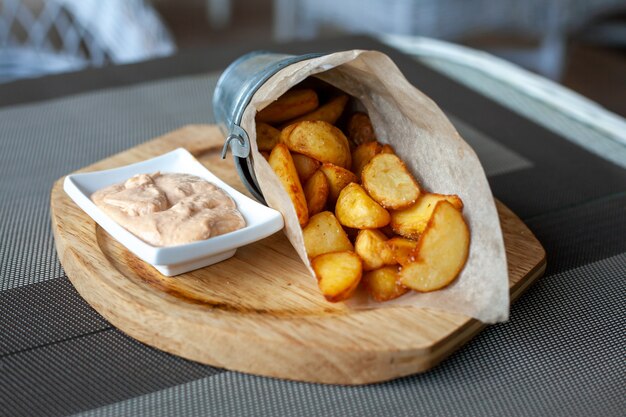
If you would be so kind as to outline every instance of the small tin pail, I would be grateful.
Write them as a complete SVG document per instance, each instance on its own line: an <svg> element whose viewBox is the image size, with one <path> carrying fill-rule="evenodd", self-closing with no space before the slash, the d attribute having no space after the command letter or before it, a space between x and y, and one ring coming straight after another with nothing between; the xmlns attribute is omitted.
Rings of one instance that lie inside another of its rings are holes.
<svg viewBox="0 0 626 417"><path fill-rule="evenodd" d="M250 137L240 124L245 110L254 94L267 80L283 68L298 62L318 57L324 55L318 53L295 56L261 51L255 51L242 56L232 63L224 72L218 81L213 98L213 106L215 119L226 136L221 156L225 158L229 147L233 155L236 168L240 177L244 184L254 197L261 202L265 202L254 172L250 149Z"/></svg>

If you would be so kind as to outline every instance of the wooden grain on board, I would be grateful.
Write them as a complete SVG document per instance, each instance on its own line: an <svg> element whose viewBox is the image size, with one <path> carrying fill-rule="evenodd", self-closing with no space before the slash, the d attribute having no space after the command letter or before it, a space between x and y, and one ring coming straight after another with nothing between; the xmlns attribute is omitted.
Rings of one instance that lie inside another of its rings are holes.
<svg viewBox="0 0 626 417"><path fill-rule="evenodd" d="M434 310L397 307L352 312L342 305L327 303L287 239L280 233L239 249L234 257L220 263L176 277L165 277L130 253L99 227L64 194L61 178L54 185L51 195L51 212L56 245L65 272L82 297L111 323L130 336L159 349L199 362L249 373L303 381L345 384L362 384L382 381L430 369L470 339L485 326L481 322L466 317ZM86 167L81 172L113 168L157 156L180 147L186 148L214 173L235 188L249 195L237 175L231 157L223 161L220 156L223 137L215 126L193 124ZM545 270L545 251L528 229L505 205L497 203L507 252L512 301Z"/></svg>

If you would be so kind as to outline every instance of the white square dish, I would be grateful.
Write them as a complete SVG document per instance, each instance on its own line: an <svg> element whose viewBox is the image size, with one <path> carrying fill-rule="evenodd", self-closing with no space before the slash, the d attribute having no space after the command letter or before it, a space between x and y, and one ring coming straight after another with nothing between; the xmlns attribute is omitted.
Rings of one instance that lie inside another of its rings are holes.
<svg viewBox="0 0 626 417"><path fill-rule="evenodd" d="M113 169L86 173L68 175L64 181L64 190L75 203L107 232L139 258L152 265L163 275L172 276L213 264L232 257L235 253L237 248L262 239L282 229L284 225L282 215L277 211L255 201L232 188L213 174L184 149L180 148L152 159ZM246 226L236 231L204 240L175 246L161 247L152 246L131 233L109 217L91 201L90 196L96 191L107 186L124 181L136 174L153 173L157 171L168 173L184 173L198 176L222 188L236 203L246 222Z"/></svg>

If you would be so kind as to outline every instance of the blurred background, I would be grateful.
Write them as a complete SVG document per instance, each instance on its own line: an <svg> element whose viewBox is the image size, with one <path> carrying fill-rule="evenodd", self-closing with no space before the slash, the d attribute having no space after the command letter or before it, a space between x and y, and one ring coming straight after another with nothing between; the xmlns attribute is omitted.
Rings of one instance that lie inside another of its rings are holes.
<svg viewBox="0 0 626 417"><path fill-rule="evenodd" d="M305 39L339 36L343 34L398 35L405 37L429 37L486 51L560 83L596 101L613 112L626 116L626 0L0 0L0 84L20 79L107 65L118 65L172 55L181 50L196 47L228 48L234 45L259 45Z"/></svg>

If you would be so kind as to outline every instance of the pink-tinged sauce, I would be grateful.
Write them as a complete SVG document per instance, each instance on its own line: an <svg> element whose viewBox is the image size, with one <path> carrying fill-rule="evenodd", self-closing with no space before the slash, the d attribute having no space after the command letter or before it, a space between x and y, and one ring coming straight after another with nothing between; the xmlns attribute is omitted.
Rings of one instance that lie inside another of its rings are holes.
<svg viewBox="0 0 626 417"><path fill-rule="evenodd" d="M206 239L234 231L244 227L246 223L231 197L219 187L197 176L177 173L157 173L151 174L138 174L122 183L112 185L97 191L91 197L92 201L109 216L126 229L144 241L154 246L172 246Z"/></svg>

